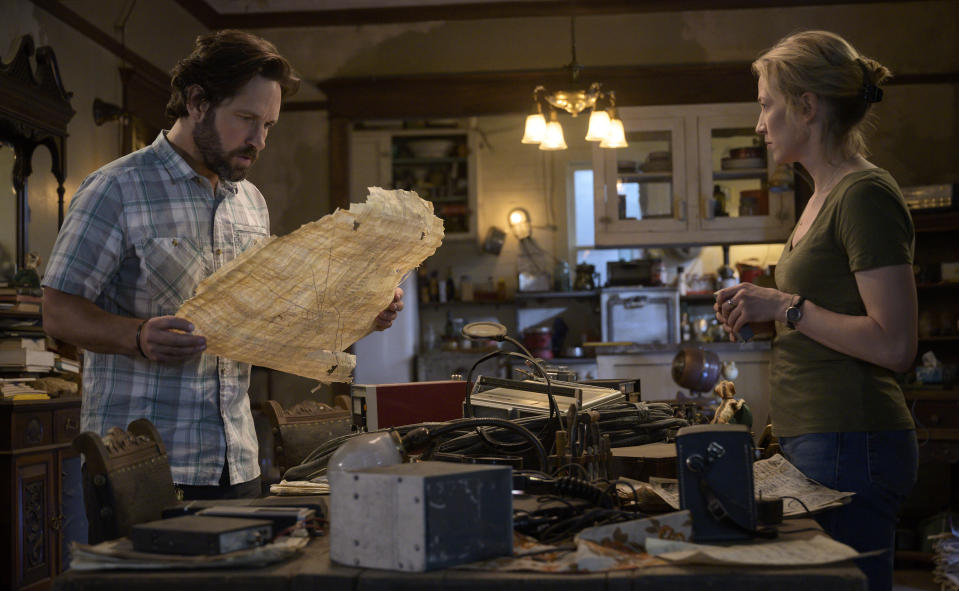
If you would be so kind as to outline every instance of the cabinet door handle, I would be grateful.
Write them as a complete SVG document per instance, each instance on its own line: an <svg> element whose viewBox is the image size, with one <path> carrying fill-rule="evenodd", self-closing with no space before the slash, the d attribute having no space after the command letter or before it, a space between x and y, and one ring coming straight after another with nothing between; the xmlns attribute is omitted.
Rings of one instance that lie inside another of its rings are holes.
<svg viewBox="0 0 959 591"><path fill-rule="evenodd" d="M700 200L701 211L701 215L703 219L708 220L714 219L714 209L711 202L711 196L707 196Z"/></svg>

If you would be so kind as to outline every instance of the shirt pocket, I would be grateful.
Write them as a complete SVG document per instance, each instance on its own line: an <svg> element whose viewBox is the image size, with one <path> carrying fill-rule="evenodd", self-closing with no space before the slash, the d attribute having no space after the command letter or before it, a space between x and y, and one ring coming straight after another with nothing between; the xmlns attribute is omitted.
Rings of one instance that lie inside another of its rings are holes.
<svg viewBox="0 0 959 591"><path fill-rule="evenodd" d="M266 230L261 227L235 223L233 226L233 238L235 250L237 254L241 253L254 246L268 235Z"/></svg>
<svg viewBox="0 0 959 591"><path fill-rule="evenodd" d="M193 239L179 237L147 238L138 245L141 257L141 268L146 278L145 282L150 298L154 315L173 315L183 302L193 296L199 282L212 273L209 257L205 256L203 250Z"/></svg>

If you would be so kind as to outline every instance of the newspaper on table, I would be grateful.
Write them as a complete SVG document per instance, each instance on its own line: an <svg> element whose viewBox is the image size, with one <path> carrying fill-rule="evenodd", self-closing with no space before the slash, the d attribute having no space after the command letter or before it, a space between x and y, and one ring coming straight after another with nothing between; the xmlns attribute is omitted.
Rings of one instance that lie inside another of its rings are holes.
<svg viewBox="0 0 959 591"><path fill-rule="evenodd" d="M824 486L804 475L781 455L777 454L769 458L753 462L755 493L757 497L768 498L778 497L783 499L783 517L793 517L810 514L841 505L848 501L855 493L837 491ZM678 480L650 477L649 486L674 509L680 508Z"/></svg>
<svg viewBox="0 0 959 591"><path fill-rule="evenodd" d="M284 479L279 483L270 485L270 494L278 496L294 496L326 494L330 494L330 487L326 475L317 479L304 481L300 480L289 481Z"/></svg>
<svg viewBox="0 0 959 591"><path fill-rule="evenodd" d="M391 303L395 290L407 274L435 252L444 239L443 221L433 214L433 206L414 192L371 187L366 203L353 203L348 211L340 209L285 236L266 238L199 283L196 295L183 303L176 315L190 320L196 327L195 334L206 336L207 351L221 356L327 382L350 382L356 358L343 350L373 331L375 317Z"/></svg>
<svg viewBox="0 0 959 591"><path fill-rule="evenodd" d="M959 591L959 529L952 522L950 517L950 530L946 532L929 536L933 540L934 558L934 567L933 572L934 580L943 591Z"/></svg>

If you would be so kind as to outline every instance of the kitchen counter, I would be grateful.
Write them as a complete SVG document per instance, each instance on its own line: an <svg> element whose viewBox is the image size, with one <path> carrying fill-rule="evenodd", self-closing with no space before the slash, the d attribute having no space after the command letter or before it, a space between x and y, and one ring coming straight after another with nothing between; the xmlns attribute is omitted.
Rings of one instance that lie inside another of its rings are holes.
<svg viewBox="0 0 959 591"><path fill-rule="evenodd" d="M770 351L772 340L756 340L744 343L722 342L686 342L679 344L637 344L619 346L595 347L596 357L614 355L630 355L650 353L661 353L676 352L683 348L690 347L701 348L715 352L719 354L752 351Z"/></svg>

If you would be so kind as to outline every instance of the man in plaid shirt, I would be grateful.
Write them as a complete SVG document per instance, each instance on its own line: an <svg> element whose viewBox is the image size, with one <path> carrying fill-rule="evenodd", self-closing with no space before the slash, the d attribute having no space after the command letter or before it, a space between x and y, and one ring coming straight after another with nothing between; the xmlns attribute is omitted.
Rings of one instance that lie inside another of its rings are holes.
<svg viewBox="0 0 959 591"><path fill-rule="evenodd" d="M205 353L205 338L192 334L194 325L174 315L182 302L193 295L197 284L269 233L268 209L261 193L244 178L265 144L268 131L277 122L282 98L297 91L300 79L271 43L241 31L221 31L199 37L192 53L177 64L172 73L172 94L166 110L173 127L160 133L150 146L116 160L90 175L77 190L52 253L44 278L43 326L49 335L85 348L81 429L105 434L110 427L125 427L133 420L144 416L156 425L168 450L173 478L188 499L251 497L261 493L257 440L248 399L250 365ZM376 329L387 329L403 305L399 288L392 304L377 317Z"/></svg>

